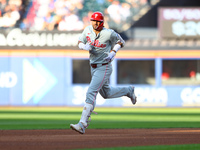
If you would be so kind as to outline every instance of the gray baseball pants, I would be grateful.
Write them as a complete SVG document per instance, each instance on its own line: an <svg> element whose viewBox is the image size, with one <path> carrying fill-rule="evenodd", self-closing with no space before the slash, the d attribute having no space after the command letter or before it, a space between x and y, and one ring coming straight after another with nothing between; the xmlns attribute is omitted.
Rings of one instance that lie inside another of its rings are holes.
<svg viewBox="0 0 200 150"><path fill-rule="evenodd" d="M130 86L128 87L113 87L109 85L109 79L112 72L112 65L110 62L109 64L97 67L98 68L92 68L91 66L91 74L92 78L87 92L86 95L86 103L88 103L93 105L94 108L96 104L96 97L98 93L99 92L103 98L107 99L108 98L116 98L124 96L126 96L130 97L130 95L131 91L132 91Z"/></svg>

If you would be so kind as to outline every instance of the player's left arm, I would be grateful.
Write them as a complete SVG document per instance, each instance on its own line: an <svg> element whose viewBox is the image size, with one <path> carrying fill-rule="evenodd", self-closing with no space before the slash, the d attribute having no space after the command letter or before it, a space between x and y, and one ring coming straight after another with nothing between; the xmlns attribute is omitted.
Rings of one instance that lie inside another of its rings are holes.
<svg viewBox="0 0 200 150"><path fill-rule="evenodd" d="M112 33L110 38L111 38L110 42L115 44L111 50L110 52L104 52L108 55L107 56L104 60L108 62L111 62L114 58L117 52L120 48L124 47L125 43L125 42L118 33L113 32L113 35Z"/></svg>
<svg viewBox="0 0 200 150"><path fill-rule="evenodd" d="M114 46L111 51L114 51L116 54L117 52L120 48L124 47L125 43L125 42L122 38L117 32L116 34L116 38L115 36L114 40L117 41L115 45Z"/></svg>

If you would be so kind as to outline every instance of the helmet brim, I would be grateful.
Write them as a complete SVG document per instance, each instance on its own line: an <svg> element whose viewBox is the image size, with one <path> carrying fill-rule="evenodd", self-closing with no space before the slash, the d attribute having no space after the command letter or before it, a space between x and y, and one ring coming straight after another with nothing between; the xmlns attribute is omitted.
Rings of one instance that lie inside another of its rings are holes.
<svg viewBox="0 0 200 150"><path fill-rule="evenodd" d="M94 21L103 22L103 20L90 19L90 21Z"/></svg>

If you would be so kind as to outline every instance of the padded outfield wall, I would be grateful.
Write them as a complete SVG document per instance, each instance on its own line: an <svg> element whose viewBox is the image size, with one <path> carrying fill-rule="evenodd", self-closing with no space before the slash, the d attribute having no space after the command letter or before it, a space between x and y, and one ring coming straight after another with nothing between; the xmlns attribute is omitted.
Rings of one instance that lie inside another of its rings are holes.
<svg viewBox="0 0 200 150"><path fill-rule="evenodd" d="M21 50L13 49L6 50L1 48L0 53L0 105L5 106L5 105L16 106L84 106L85 94L89 84L73 84L73 59L88 59L88 53L80 50L63 50L59 49L47 50L25 49ZM162 64L163 59L200 59L200 50L187 50L183 51L177 50L161 50L157 51L151 50L134 50L134 51L122 49L118 53L115 60L112 62L114 70L110 79L110 84L114 86L122 86L122 84L117 84L117 60L155 60L155 85L136 84L135 87L136 94L138 97L138 102L136 106L141 107L145 106L156 107L162 107L166 106L171 107L182 107L189 106L196 107L200 106L200 86L198 85L189 86L181 85L165 86L161 84ZM98 94L97 101L97 106L116 106L114 107L123 106L132 106L129 99L125 97L105 100Z"/></svg>

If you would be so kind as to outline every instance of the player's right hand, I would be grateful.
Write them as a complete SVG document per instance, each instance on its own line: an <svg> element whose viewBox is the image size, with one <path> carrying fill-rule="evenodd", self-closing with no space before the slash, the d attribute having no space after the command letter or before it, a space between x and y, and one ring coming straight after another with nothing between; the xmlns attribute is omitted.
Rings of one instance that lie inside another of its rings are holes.
<svg viewBox="0 0 200 150"><path fill-rule="evenodd" d="M89 51L93 49L92 48L91 43L86 43L84 47L84 49Z"/></svg>
<svg viewBox="0 0 200 150"><path fill-rule="evenodd" d="M96 55L96 52L93 45L90 44L92 43L85 43L87 44L81 43L79 43L79 47L80 49L89 51L90 54Z"/></svg>
<svg viewBox="0 0 200 150"><path fill-rule="evenodd" d="M81 42L78 44L78 45L80 49L89 51L93 48L92 47L91 43L87 43L85 44Z"/></svg>
<svg viewBox="0 0 200 150"><path fill-rule="evenodd" d="M90 44L92 43L86 43L86 48L87 46L89 50L88 50L90 54L96 55L96 52L93 45Z"/></svg>

